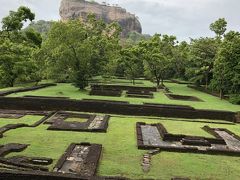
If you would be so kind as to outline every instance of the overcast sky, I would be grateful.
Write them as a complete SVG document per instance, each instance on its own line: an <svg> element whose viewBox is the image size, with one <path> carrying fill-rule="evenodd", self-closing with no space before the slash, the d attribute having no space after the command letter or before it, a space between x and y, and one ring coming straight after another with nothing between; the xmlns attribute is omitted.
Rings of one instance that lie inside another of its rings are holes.
<svg viewBox="0 0 240 180"><path fill-rule="evenodd" d="M240 0L105 0L108 4L118 4L128 10L129 12L134 13L138 16L143 28L143 33L152 34L156 33L176 35L179 40L188 40L190 37L195 38L203 36L213 36L213 33L209 29L209 24L221 17L227 18L228 26L228 30L235 30L240 31ZM60 20L59 13L60 0L0 0L0 19L8 14L9 10L16 10L21 5L29 6L36 15L36 20L44 19L45 20ZM97 2L103 2L104 0L97 0Z"/></svg>

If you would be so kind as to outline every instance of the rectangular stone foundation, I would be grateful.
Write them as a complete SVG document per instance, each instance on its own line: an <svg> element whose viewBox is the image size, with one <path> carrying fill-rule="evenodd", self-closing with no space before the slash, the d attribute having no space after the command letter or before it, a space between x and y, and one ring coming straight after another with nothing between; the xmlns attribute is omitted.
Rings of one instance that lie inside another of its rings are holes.
<svg viewBox="0 0 240 180"><path fill-rule="evenodd" d="M54 169L54 172L58 172L66 174L77 174L81 176L87 176L91 177L96 175L96 172L102 150L102 145L97 144L83 143L78 144L72 143L67 149L60 159L59 160Z"/></svg>
<svg viewBox="0 0 240 180"><path fill-rule="evenodd" d="M108 115L101 116L103 115L85 114L71 113L65 112L58 112L60 113L56 113L52 118L45 122L48 124L52 124L51 125L48 129L49 130L69 131L89 132L107 132L108 124L108 123L110 116ZM64 121L68 118L83 118L87 120L84 122L74 122Z"/></svg>
<svg viewBox="0 0 240 180"><path fill-rule="evenodd" d="M179 134L169 134L162 124L153 124L137 123L136 125L138 149L155 149L157 148L164 151L177 152L188 152L192 153L213 154L229 155L236 156L240 156L240 137L228 130L224 129L211 128L207 126L203 127L203 129L212 134L216 138L209 138L198 136L190 136Z"/></svg>
<svg viewBox="0 0 240 180"><path fill-rule="evenodd" d="M194 96L192 96L180 95L168 93L164 94L170 99L175 100L190 101L204 101L199 98Z"/></svg>

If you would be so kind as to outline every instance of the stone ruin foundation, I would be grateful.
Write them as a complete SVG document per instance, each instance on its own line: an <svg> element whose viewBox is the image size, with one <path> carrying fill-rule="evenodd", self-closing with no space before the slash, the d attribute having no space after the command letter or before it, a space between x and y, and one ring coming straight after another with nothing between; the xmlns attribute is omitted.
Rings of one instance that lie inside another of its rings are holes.
<svg viewBox="0 0 240 180"><path fill-rule="evenodd" d="M204 126L203 129L214 136L216 138L209 138L198 136L190 136L179 134L172 134L168 133L164 126L161 124L153 124L137 123L136 127L137 133L137 140L139 149L154 149L158 148L162 151L183 152L187 152L209 154L219 154L236 156L240 156L240 137L235 134L227 129L215 128L211 128L207 126Z"/></svg>
<svg viewBox="0 0 240 180"><path fill-rule="evenodd" d="M175 100L190 101L204 101L199 98L194 96L179 95L170 93L165 93L166 96L170 99Z"/></svg>
<svg viewBox="0 0 240 180"><path fill-rule="evenodd" d="M76 174L82 176L95 176L97 169L97 168L101 154L102 149L102 145L96 144L85 143L75 144L74 143L69 146L65 152L59 160L54 169L54 172L57 172L65 174Z"/></svg>
<svg viewBox="0 0 240 180"><path fill-rule="evenodd" d="M9 124L6 125L2 127L0 127L0 138L2 138L4 133L10 130L25 127L29 127L31 128L39 126L41 124L54 114L53 112L49 111L33 111L15 110L0 110L0 118L11 119L16 119L16 121L19 121L19 119L27 115L36 115L45 116L38 121L31 125L21 123Z"/></svg>
<svg viewBox="0 0 240 180"><path fill-rule="evenodd" d="M11 170L16 171L16 170L25 171L30 171L34 170L39 171L48 171L48 168L43 166L52 164L53 160L49 158L39 157L31 157L21 156L5 157L9 154L15 152L20 152L26 149L29 145L24 144L12 143L10 144L0 145L0 168L3 168L7 170Z"/></svg>
<svg viewBox="0 0 240 180"><path fill-rule="evenodd" d="M51 126L47 129L50 130L55 130L70 131L89 132L106 132L108 127L108 122L110 118L110 116L108 115L100 115L88 114L84 114L65 112L57 112L56 114L46 121L45 120L45 124L51 124ZM87 120L84 122L74 122L64 121L69 118L83 118Z"/></svg>
<svg viewBox="0 0 240 180"><path fill-rule="evenodd" d="M147 98L151 99L154 98L153 92L149 91L145 91L141 90L142 91L138 90L128 90L126 93L126 97L141 98Z"/></svg>

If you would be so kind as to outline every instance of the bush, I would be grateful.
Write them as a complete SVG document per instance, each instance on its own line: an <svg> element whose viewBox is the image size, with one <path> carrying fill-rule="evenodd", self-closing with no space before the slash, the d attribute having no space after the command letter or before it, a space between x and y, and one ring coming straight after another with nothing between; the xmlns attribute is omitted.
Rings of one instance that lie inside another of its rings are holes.
<svg viewBox="0 0 240 180"><path fill-rule="evenodd" d="M89 78L87 74L87 70L85 69L81 69L74 73L73 80L73 85L76 87L80 88L82 90L86 87L88 86L88 80Z"/></svg>
<svg viewBox="0 0 240 180"><path fill-rule="evenodd" d="M240 94L232 94L234 95L230 95L230 99L229 100L232 104L236 104L240 105Z"/></svg>

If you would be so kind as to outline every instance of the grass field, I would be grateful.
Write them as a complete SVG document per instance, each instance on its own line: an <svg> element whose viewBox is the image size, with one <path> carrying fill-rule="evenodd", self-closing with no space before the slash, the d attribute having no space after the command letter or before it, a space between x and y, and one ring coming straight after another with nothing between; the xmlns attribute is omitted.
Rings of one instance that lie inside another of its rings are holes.
<svg viewBox="0 0 240 180"><path fill-rule="evenodd" d="M198 109L210 109L221 110L236 111L240 111L240 105L234 105L225 100L221 100L218 98L208 94L189 88L185 85L172 83L164 83L174 94L185 95L195 96L203 100L203 102L186 101L172 100L167 97L162 91L154 93L154 99L133 98L125 97L125 94L121 97L117 97L95 96L89 96L89 89L81 91L75 87L70 84L58 84L57 86L51 87L46 88L34 91L20 93L8 95L11 97L15 97L28 95L43 96L52 96L69 97L72 99L82 99L84 98L110 100L124 101L128 101L134 104L140 104L144 102L155 103L171 104L188 105ZM136 80L143 83L144 86L154 86L154 84L149 81L141 80ZM125 80L117 80L119 85L119 81L128 82Z"/></svg>
<svg viewBox="0 0 240 180"><path fill-rule="evenodd" d="M21 123L29 125L31 125L38 121L42 118L43 118L43 116L39 116L35 115L34 116L30 115L27 115L23 117L18 119L4 118L0 118L0 127L4 126L8 124L16 124Z"/></svg>
<svg viewBox="0 0 240 180"><path fill-rule="evenodd" d="M52 131L46 130L49 125L41 125L35 128L22 128L10 131L4 134L4 138L0 139L0 144L12 143L14 142L18 143L31 144L26 150L20 153L10 154L10 156L17 155L36 156L49 157L54 159L54 163L49 167L53 169L53 166L70 143L89 142L102 144L104 148L100 164L98 171L98 175L116 176L123 176L137 179L144 178L165 179L169 179L174 176L182 176L189 177L193 179L227 179L236 180L240 179L239 170L240 172L240 157L234 157L211 155L201 155L199 154L162 152L152 158L152 165L149 173L143 173L140 165L142 156L146 151L137 149L135 128L136 122L141 122L154 123L161 122L167 129L170 133L180 133L190 135L195 135L209 137L213 137L201 129L204 125L208 125L211 127L222 127L227 128L240 136L240 125L226 125L190 122L174 121L178 119L172 119L160 118L153 120L146 117L113 116L110 120L108 131L107 133L88 133L57 131ZM29 118L28 116L25 120Z"/></svg>
<svg viewBox="0 0 240 180"><path fill-rule="evenodd" d="M210 120L199 119L197 123L186 119L148 117L140 117L113 115L110 119L108 133L93 133L81 132L59 131L53 131L47 130L49 125L42 124L35 128L21 128L9 131L0 140L0 144L15 143L31 144L26 150L20 153L13 153L8 156L21 155L54 158L54 163L49 167L51 171L57 161L66 149L72 143L86 142L103 144L103 152L97 174L107 176L122 176L137 179L147 178L158 179L170 179L174 176L190 177L192 179L227 180L225 179L240 180L240 158L227 156L184 153L161 152L161 153L152 157L152 165L150 170L147 174L142 171L141 164L142 157L147 151L137 149L136 132L135 131L136 122L156 123L161 122L170 133L212 137L212 136L200 128L206 125L214 128L226 128L240 136L240 124L235 125L231 123L221 124L224 121L215 121L212 124ZM162 91L154 93L154 99L129 98L124 96L120 97L89 96L89 89L82 91L67 83L61 83L56 86L28 92L13 94L9 97L19 97L27 95L44 96L70 97L72 99L100 99L107 100L128 101L132 103L140 104L145 102L154 103L188 105L200 109L210 109L234 111L240 111L240 106L231 104L227 101L189 88L185 85L165 82L165 84L174 94L195 96L203 100L203 102L181 101L169 99ZM42 116L26 116L20 119L6 119L0 118L0 127L8 124L23 123L32 124L40 119ZM131 85L130 81L124 80L112 80L107 84ZM149 81L141 80L137 80L137 86L155 86ZM76 118L69 118L65 121L71 121L82 122L86 119ZM94 79L98 81L103 79Z"/></svg>
<svg viewBox="0 0 240 180"><path fill-rule="evenodd" d="M0 88L0 92L3 91L5 91L17 89L21 87L10 87L6 88Z"/></svg>

